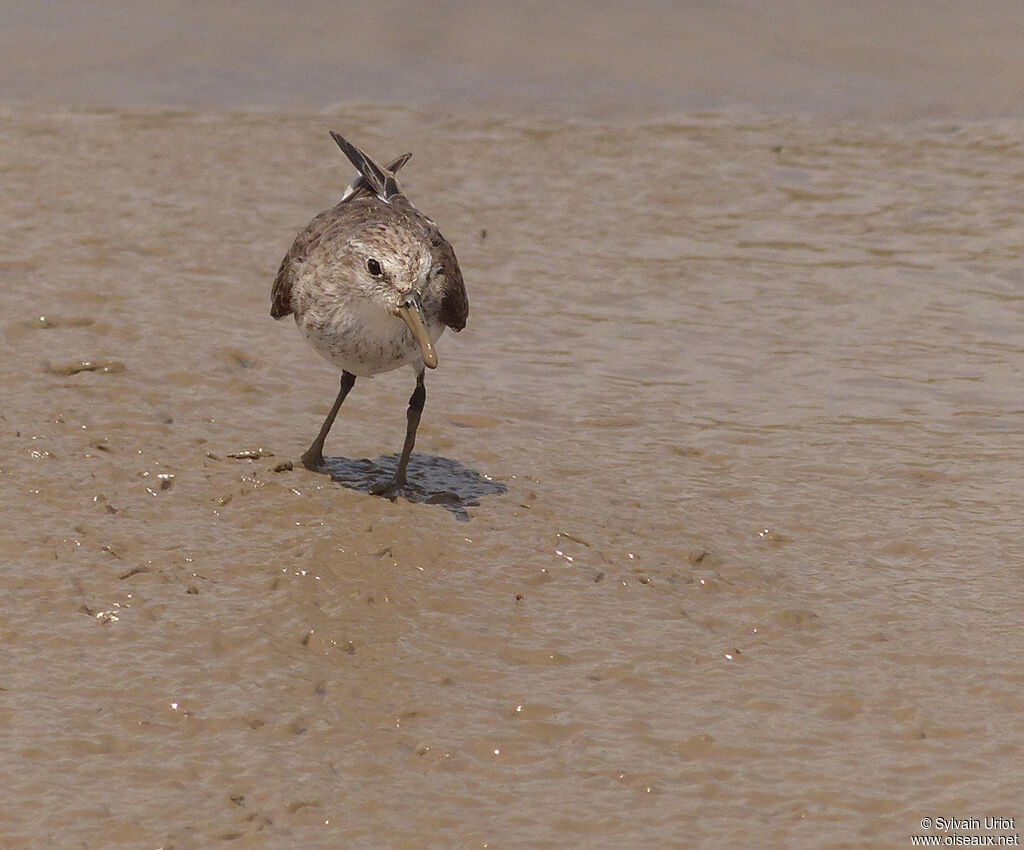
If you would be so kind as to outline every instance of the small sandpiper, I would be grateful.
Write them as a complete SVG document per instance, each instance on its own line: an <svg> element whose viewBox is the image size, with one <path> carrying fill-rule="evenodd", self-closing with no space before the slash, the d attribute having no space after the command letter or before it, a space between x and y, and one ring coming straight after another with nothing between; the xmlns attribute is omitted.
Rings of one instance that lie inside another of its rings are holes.
<svg viewBox="0 0 1024 850"><path fill-rule="evenodd" d="M305 340L326 359L342 369L339 393L316 438L302 457L303 466L313 471L328 471L322 454L324 441L342 404L358 376L369 376L411 365L416 375L416 386L409 400L406 437L394 478L373 485L369 492L395 500L406 484L406 470L426 397L424 367L436 368L438 361L434 345L447 327L457 332L465 328L469 305L455 252L432 220L416 209L399 188L394 175L412 155L407 153L382 168L338 133L330 134L359 172L336 206L317 215L297 237L282 262L273 285L271 314L276 320L292 314Z"/></svg>

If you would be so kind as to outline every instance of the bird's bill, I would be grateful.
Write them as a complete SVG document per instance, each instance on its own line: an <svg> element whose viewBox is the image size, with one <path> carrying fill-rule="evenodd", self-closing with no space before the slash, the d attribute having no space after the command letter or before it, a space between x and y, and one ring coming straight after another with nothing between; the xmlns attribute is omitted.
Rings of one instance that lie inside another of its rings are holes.
<svg viewBox="0 0 1024 850"><path fill-rule="evenodd" d="M430 369L436 368L438 364L437 355L429 336L418 300L408 299L399 306L396 313L408 326L413 337L420 347L424 364Z"/></svg>

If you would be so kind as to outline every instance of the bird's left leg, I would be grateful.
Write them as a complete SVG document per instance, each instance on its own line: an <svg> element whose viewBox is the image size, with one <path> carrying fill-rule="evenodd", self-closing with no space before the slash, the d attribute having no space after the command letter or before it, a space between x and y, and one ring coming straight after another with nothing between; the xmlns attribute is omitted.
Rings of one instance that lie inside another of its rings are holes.
<svg viewBox="0 0 1024 850"><path fill-rule="evenodd" d="M424 374L421 370L417 375L416 387L410 397L407 413L407 431L405 440L394 478L389 481L376 484L370 487L370 492L375 495L381 495L393 500L399 495L406 482L406 470L415 442L418 425L425 402L426 394L424 382Z"/></svg>
<svg viewBox="0 0 1024 850"><path fill-rule="evenodd" d="M322 472L326 471L322 450L325 439L331 428L341 406L356 381L356 376L344 370L341 379L339 392L333 405L318 434L309 448L302 456L301 461L306 468L315 471Z"/></svg>

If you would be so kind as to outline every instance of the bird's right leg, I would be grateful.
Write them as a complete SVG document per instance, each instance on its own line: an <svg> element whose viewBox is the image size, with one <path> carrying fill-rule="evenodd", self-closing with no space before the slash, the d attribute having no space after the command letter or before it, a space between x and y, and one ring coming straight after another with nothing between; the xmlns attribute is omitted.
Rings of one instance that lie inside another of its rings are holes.
<svg viewBox="0 0 1024 850"><path fill-rule="evenodd" d="M302 464L308 469L314 471L323 471L325 463L322 453L324 442L330 430L342 404L355 382L356 376L346 371L343 371L338 395L317 436L306 452L301 457Z"/></svg>
<svg viewBox="0 0 1024 850"><path fill-rule="evenodd" d="M389 481L376 483L370 487L369 492L374 495L384 496L394 501L406 485L406 470L415 442L416 434L425 402L426 394L422 367L417 376L416 386L410 398L407 413L407 434L394 478Z"/></svg>

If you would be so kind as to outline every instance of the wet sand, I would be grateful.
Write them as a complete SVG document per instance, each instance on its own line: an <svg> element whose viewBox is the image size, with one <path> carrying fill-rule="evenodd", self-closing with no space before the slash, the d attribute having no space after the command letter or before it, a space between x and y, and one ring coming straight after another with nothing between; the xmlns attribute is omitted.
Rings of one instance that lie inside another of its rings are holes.
<svg viewBox="0 0 1024 850"><path fill-rule="evenodd" d="M951 102L922 122L818 112L654 109L639 117L482 109L472 97L453 102L245 108L11 100L0 108L6 142L0 147L2 359L0 662L0 847L53 847L880 847L909 846L923 816L1024 817L1020 545L1024 443L1022 290L1024 119L1003 116L1000 89L960 118ZM441 340L410 475L421 487L414 501L385 502L364 492L401 446L410 372L358 382L326 444L341 482L295 468L335 395L338 375L269 311L269 286L284 250L312 214L335 201L352 174L325 131L334 127L382 159L413 149L403 185L457 248L471 298L470 327Z"/></svg>

